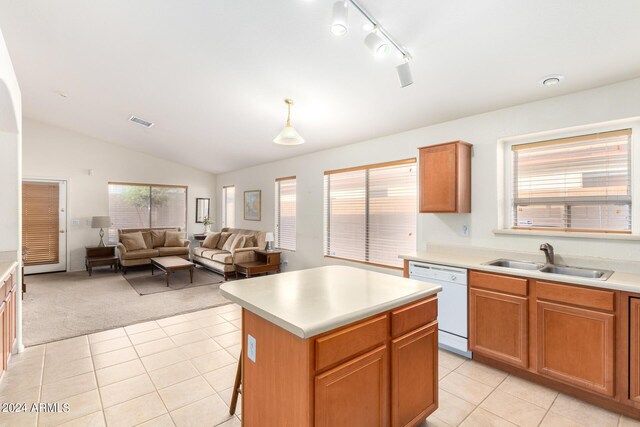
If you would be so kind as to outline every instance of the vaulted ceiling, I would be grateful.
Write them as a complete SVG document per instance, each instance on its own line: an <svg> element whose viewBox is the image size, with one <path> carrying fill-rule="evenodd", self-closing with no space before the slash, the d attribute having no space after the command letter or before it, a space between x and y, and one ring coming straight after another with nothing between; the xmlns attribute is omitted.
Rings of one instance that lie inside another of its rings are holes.
<svg viewBox="0 0 640 427"><path fill-rule="evenodd" d="M640 76L640 2L636 0L583 0L549 0L527 1L499 0L359 0L411 53L414 84L401 90L393 67L402 61L394 52L378 60L363 46L363 19L351 11L349 34L338 38L329 33L332 0L91 0L0 0L0 22L22 91L24 115L114 143L217 173L381 136L494 109L569 93ZM306 145L285 148L271 143L286 121L285 96L295 99L291 122L306 140ZM544 87L538 83L543 76L556 73L567 76L560 86ZM150 130L126 121L131 114L156 123Z"/></svg>

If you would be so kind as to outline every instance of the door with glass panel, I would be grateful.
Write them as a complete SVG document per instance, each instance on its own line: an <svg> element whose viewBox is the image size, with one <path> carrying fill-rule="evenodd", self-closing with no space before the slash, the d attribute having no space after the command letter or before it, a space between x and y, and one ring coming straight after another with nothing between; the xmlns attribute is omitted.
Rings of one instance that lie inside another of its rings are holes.
<svg viewBox="0 0 640 427"><path fill-rule="evenodd" d="M52 180L37 180L24 180L22 184L22 242L23 248L26 252L25 263L25 274L66 271L66 181Z"/></svg>

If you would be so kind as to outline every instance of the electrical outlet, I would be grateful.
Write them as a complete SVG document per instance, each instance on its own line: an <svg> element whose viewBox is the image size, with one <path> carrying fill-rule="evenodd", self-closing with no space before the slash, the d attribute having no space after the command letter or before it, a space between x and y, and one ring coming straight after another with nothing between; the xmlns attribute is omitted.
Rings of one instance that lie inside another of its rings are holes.
<svg viewBox="0 0 640 427"><path fill-rule="evenodd" d="M256 340L253 336L249 335L248 334L247 343L248 350L247 352L248 358L255 363L256 361Z"/></svg>
<svg viewBox="0 0 640 427"><path fill-rule="evenodd" d="M468 237L470 233L470 230L468 225L464 224L461 228L461 232L462 236Z"/></svg>

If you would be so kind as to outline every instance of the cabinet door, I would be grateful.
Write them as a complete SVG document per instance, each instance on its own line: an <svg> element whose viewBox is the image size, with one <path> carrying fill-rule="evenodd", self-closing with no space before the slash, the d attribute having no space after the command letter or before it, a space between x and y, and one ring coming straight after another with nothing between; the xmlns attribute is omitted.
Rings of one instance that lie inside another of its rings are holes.
<svg viewBox="0 0 640 427"><path fill-rule="evenodd" d="M630 349L630 360L629 399L640 403L640 298L630 298L630 305L629 309L630 321L629 337Z"/></svg>
<svg viewBox="0 0 640 427"><path fill-rule="evenodd" d="M388 408L388 370L387 351L386 347L381 347L349 361L316 377L315 382L315 427L356 426L368 427L381 426L388 426L389 421Z"/></svg>
<svg viewBox="0 0 640 427"><path fill-rule="evenodd" d="M12 294L10 291L5 300L5 315L4 334L5 348L4 346L5 354L5 360L8 361L11 355L12 345L12 335L11 330L13 325L12 316L14 309L12 302Z"/></svg>
<svg viewBox="0 0 640 427"><path fill-rule="evenodd" d="M613 314L548 302L537 301L537 369L540 374L608 396L614 396L614 332L615 318Z"/></svg>
<svg viewBox="0 0 640 427"><path fill-rule="evenodd" d="M392 340L391 347L391 427L416 426L437 409L438 395L438 352L437 321Z"/></svg>
<svg viewBox="0 0 640 427"><path fill-rule="evenodd" d="M14 287L10 295L11 306L11 310L9 314L9 347L8 352L11 353L14 347L16 339L16 333L17 311L17 287Z"/></svg>
<svg viewBox="0 0 640 427"><path fill-rule="evenodd" d="M445 144L432 147L427 147L420 149L420 177L419 181L420 195L420 212L456 212L457 208L457 144Z"/></svg>
<svg viewBox="0 0 640 427"><path fill-rule="evenodd" d="M474 352L520 367L528 368L528 298L479 289L469 288L469 329L470 349Z"/></svg>
<svg viewBox="0 0 640 427"><path fill-rule="evenodd" d="M9 339L8 334L8 319L5 301L0 304L0 332L2 335L2 339L0 342L0 369L1 367L0 377L6 371L7 367L7 355L6 351L7 345Z"/></svg>

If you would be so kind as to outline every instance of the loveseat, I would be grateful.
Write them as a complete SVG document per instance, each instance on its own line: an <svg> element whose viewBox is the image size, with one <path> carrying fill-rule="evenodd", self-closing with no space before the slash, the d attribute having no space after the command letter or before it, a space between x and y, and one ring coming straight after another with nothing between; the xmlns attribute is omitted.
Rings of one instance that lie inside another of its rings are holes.
<svg viewBox="0 0 640 427"><path fill-rule="evenodd" d="M225 281L230 276L235 274L235 263L249 262L256 260L256 255L254 251L258 249L264 249L265 245L265 232L244 229L230 228L223 228L220 232L212 233L208 233L204 241L200 241L200 247L196 247L193 252L192 261L224 276Z"/></svg>
<svg viewBox="0 0 640 427"><path fill-rule="evenodd" d="M118 244L117 244L119 263L124 274L126 274L127 267L150 264L150 259L154 257L171 256L177 256L185 259L189 259L189 249L190 241L186 239L185 233L181 232L179 228L168 228L156 229L145 228L141 229L118 229Z"/></svg>

